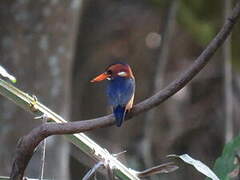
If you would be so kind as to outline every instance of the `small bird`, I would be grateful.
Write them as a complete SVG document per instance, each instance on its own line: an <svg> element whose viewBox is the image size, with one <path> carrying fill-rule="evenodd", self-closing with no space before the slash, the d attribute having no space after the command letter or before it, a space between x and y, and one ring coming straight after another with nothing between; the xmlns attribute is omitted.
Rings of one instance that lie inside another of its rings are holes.
<svg viewBox="0 0 240 180"><path fill-rule="evenodd" d="M107 93L108 101L113 110L113 113L115 117L117 127L121 126L125 118L126 112L130 110L132 108L133 104L135 89L135 79L133 75L132 71L129 65L125 63L121 62L117 62L110 65L106 68L105 72L99 75L90 82L98 82L106 79L110 81L108 82L107 87Z"/></svg>

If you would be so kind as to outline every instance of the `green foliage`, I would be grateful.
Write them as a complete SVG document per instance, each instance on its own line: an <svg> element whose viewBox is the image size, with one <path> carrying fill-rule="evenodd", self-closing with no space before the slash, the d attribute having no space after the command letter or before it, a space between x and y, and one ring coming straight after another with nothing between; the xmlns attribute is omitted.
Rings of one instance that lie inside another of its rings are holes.
<svg viewBox="0 0 240 180"><path fill-rule="evenodd" d="M182 28L190 34L191 36L199 45L204 46L213 38L217 31L220 24L222 24L222 15L223 17L222 10L222 6L223 4L216 0L209 1L207 0L200 0L202 1L194 0L196 1L190 0L180 0L180 7L178 12L179 14L178 19L177 19ZM154 7L167 8L169 4L169 1L165 0L151 0L150 2Z"/></svg>
<svg viewBox="0 0 240 180"><path fill-rule="evenodd" d="M216 22L212 21L215 19L213 15L209 14L210 13L205 10L206 6L201 2L203 1L192 1L192 4L187 1L182 1L178 18L179 23L182 24L184 29L189 32L196 41L198 43L201 45L206 45L214 36L216 32L216 28L215 26Z"/></svg>
<svg viewBox="0 0 240 180"><path fill-rule="evenodd" d="M218 30L219 25L223 23L223 1L213 0L210 1L206 0L180 0L180 6L179 11L178 22L183 30L189 33L194 41L201 46L205 46L214 36ZM239 59L240 55L239 47L240 35L239 37L240 31L240 24L237 24L233 32L232 37L232 60L231 58L233 64L234 70L240 71L240 63ZM168 7L169 3L169 0L151 0L145 2L148 2L155 7L163 9Z"/></svg>
<svg viewBox="0 0 240 180"><path fill-rule="evenodd" d="M240 136L236 137L236 138L226 145L225 146L222 154L216 161L214 167L214 171L221 180L227 180L234 179L234 175L236 171L237 173L239 169L239 162L237 162L237 160L236 156L238 153L240 149Z"/></svg>

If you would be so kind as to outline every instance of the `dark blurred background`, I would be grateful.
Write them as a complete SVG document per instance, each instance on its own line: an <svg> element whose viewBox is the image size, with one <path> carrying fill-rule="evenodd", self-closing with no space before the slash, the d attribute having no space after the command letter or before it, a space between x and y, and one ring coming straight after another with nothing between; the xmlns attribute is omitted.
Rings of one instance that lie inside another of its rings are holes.
<svg viewBox="0 0 240 180"><path fill-rule="evenodd" d="M118 59L131 65L136 78L136 94L135 103L142 101L171 82L184 72L215 35L223 23L227 7L223 0L203 0L199 1L185 0L37 0L0 0L0 64L17 77L18 82L16 86L30 94L36 95L41 102L68 120L73 121L90 119L110 113L106 100L104 89L105 83L92 84L88 81L104 70L107 65ZM114 154L126 150L128 151L119 159L129 167L137 170L141 170L165 162L168 154L182 154L187 153L212 167L216 158L220 155L225 142L230 138L238 134L240 125L238 120L240 115L238 109L240 101L239 51L240 29L239 23L233 33L229 48L222 48L218 51L204 70L189 84L183 89L164 103L150 111L137 116L125 123L121 128L112 127L91 131L86 134ZM0 175L9 175L17 142L19 138L41 123L26 112L4 98L0 96ZM47 139L45 178L60 180L81 179L88 170L95 163L91 159L69 144L60 136L55 136ZM205 178L192 168L187 166L182 166L179 170L170 174L153 176L152 179L201 179ZM26 176L33 177L40 177L40 152L38 148L27 169ZM97 179L106 179L101 174ZM229 63L223 63L227 59Z"/></svg>

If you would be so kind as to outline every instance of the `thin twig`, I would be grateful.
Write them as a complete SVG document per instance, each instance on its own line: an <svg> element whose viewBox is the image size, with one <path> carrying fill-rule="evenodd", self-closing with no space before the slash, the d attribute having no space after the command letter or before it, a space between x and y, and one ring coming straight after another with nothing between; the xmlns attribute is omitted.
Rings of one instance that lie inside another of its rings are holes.
<svg viewBox="0 0 240 180"><path fill-rule="evenodd" d="M85 175L82 179L83 180L89 180L96 172L101 166L104 166L104 163L100 161L101 162L96 163L93 167L93 168L90 169Z"/></svg>
<svg viewBox="0 0 240 180"><path fill-rule="evenodd" d="M114 124L114 118L112 114L110 115L85 121L72 122L64 123L47 123L35 128L28 134L21 139L17 148L13 165L11 173L11 180L22 180L24 172L33 154L34 150L39 143L45 138L51 135L62 134L70 134L82 132L87 131L98 128L106 127ZM237 21L240 14L240 0L238 0L236 5L232 13L231 17L229 17L224 25L220 31L207 47L200 55L192 65L181 75L174 81L165 88L157 93L151 97L136 105L132 110L127 116L126 119L129 119L141 113L151 109L155 107L167 99L178 91L186 85L196 74L200 72L203 67L207 64L218 48L222 45L224 41L232 30ZM131 178L132 175L132 179L138 179L135 175L128 172L130 171L112 156L108 156L110 162L114 164L116 169L119 174L117 174L121 179L122 175L127 175L127 179ZM81 148L85 153L96 159L100 159L98 155L90 151L94 150L84 145ZM79 136L86 136L82 134L69 135L69 139L73 142L77 139L79 140ZM7 91L0 84L0 92L10 98ZM103 149L97 145L93 141L86 137L84 138L89 141L100 149L96 149L101 153ZM51 116L48 118L56 118ZM37 108L34 105L33 108ZM100 155L105 155L105 153Z"/></svg>
<svg viewBox="0 0 240 180"><path fill-rule="evenodd" d="M41 150L41 155L40 170L40 178L38 179L43 180L44 174L45 162L46 152L46 148L47 138L45 138L42 143L41 146L42 147ZM47 118L44 114L42 117L42 122L44 125L47 121L48 117Z"/></svg>
<svg viewBox="0 0 240 180"><path fill-rule="evenodd" d="M114 157L118 157L127 152L126 150L123 151L118 153L112 154Z"/></svg>
<svg viewBox="0 0 240 180"><path fill-rule="evenodd" d="M174 171L178 169L179 167L172 162L168 162L170 163L167 163L156 166L153 167L139 172L137 172L138 177L142 178L145 177L151 176L157 174L169 173Z"/></svg>
<svg viewBox="0 0 240 180"><path fill-rule="evenodd" d="M42 150L41 157L40 172L40 178L38 179L43 180L44 174L45 164L46 150L46 143L47 139L44 139L42 143Z"/></svg>

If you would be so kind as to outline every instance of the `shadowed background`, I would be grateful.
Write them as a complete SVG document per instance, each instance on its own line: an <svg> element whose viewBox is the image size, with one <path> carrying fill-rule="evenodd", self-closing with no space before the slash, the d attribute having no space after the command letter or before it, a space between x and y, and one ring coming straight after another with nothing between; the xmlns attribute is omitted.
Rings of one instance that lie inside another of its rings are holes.
<svg viewBox="0 0 240 180"><path fill-rule="evenodd" d="M223 22L223 1L214 0L210 2L205 0L195 2L188 0L120 0L84 0L44 0L40 1L20 0L1 0L0 5L0 63L18 78L17 86L30 94L36 95L40 101L65 118L74 121L88 119L101 116L110 113L106 100L104 87L105 83L94 84L90 83L91 79L104 70L106 66L117 59L129 63L133 70L136 80L136 103L150 96L158 89L169 83L188 67L214 36ZM126 150L128 151L119 158L123 163L134 169L141 170L164 162L168 154L182 154L187 153L212 167L215 160L220 154L225 141L225 111L224 70L223 51L218 51L211 62L190 84L163 104L147 113L142 114L123 124L121 128L113 127L95 130L86 134L114 154ZM12 159L18 139L39 124L33 117L4 98L0 96L0 145L0 175L9 175L11 168ZM95 162L64 141L60 136L47 138L46 166L44 177L52 179L72 179L81 178ZM231 45L233 72L233 114L232 133L237 135L239 128L239 113L235 107L239 107L239 55L238 47L240 28L235 27ZM182 166L179 170L171 174L154 176L153 179L204 179L201 175L190 167ZM32 177L38 177L40 168L40 150L38 149L28 167L26 175ZM163 47L166 43L168 54ZM162 77L160 84L155 83ZM99 174L99 179L106 179ZM166 28L170 22L170 29Z"/></svg>

